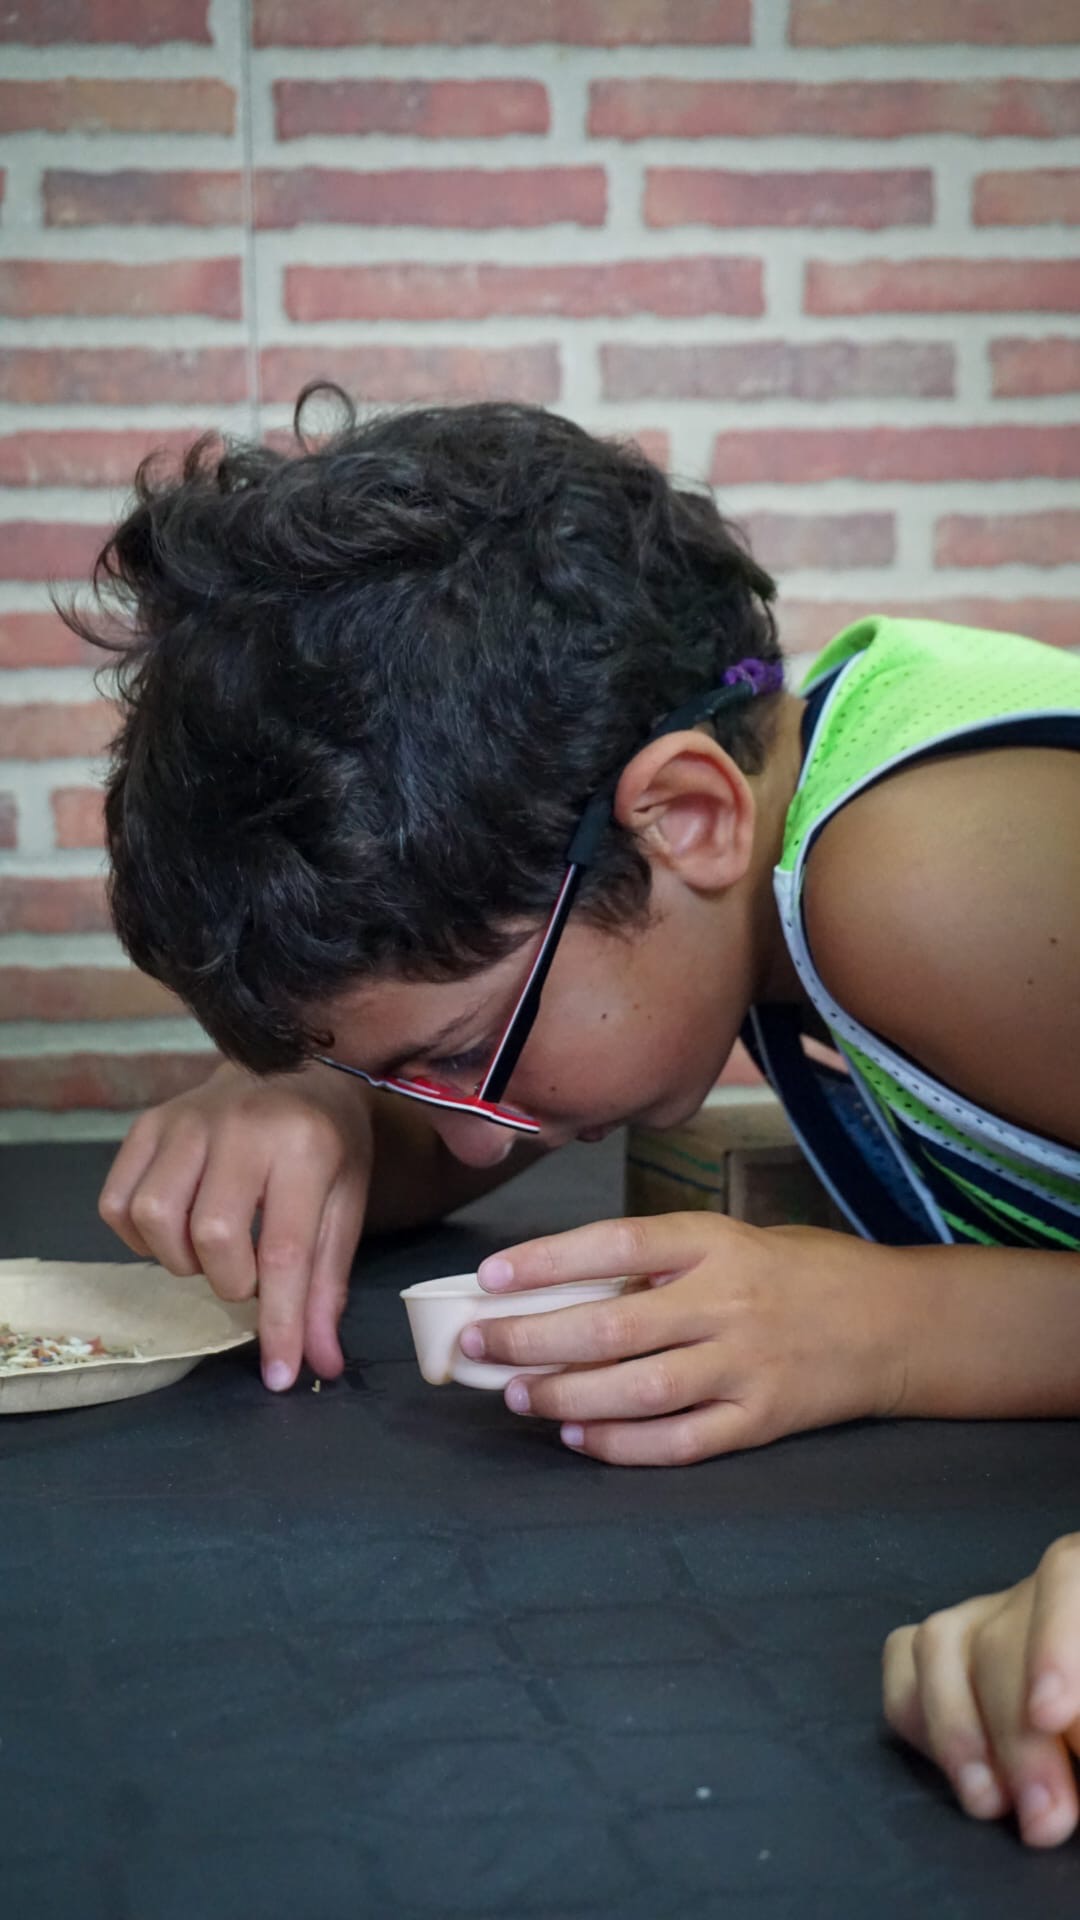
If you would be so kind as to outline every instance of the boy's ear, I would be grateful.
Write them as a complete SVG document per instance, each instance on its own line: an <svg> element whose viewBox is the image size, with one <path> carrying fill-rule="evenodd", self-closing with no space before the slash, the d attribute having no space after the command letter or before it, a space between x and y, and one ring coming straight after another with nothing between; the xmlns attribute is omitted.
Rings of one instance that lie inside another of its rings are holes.
<svg viewBox="0 0 1080 1920"><path fill-rule="evenodd" d="M614 815L622 826L636 835L646 856L667 866L692 886L705 892L729 886L741 878L750 862L756 809L754 797L745 775L727 752L701 731L688 730L663 736L642 749L624 769L615 792Z"/></svg>

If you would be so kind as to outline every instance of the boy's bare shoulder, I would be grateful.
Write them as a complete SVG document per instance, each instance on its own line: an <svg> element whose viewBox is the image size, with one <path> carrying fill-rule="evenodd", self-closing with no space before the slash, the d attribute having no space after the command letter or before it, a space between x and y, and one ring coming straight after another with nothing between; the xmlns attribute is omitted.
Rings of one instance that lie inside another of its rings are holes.
<svg viewBox="0 0 1080 1920"><path fill-rule="evenodd" d="M852 802L825 828L808 861L805 901L808 932L817 967L830 992L850 1013L960 1092L1017 1123L1080 1147L1080 810L1080 752L1023 748L949 756L887 778Z"/></svg>

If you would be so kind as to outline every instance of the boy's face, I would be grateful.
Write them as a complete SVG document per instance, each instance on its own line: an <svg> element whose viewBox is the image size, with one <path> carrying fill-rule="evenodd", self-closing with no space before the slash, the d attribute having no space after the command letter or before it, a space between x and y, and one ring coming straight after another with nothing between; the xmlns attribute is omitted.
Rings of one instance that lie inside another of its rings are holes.
<svg viewBox="0 0 1080 1920"><path fill-rule="evenodd" d="M572 914L555 956L536 1021L503 1099L539 1121L541 1144L551 1148L634 1120L659 1127L676 1124L697 1110L722 1067L752 996L752 938L744 902L738 888L720 898L703 896L662 867L653 871L651 919L625 937L604 932ZM487 1065L526 976L534 950L531 939L511 955L464 981L434 984L385 980L344 993L325 1012L334 1033L334 1058L369 1071L424 1074L471 1092ZM427 1118L454 1156L470 1165L496 1164L511 1150L515 1135L481 1118L428 1107Z"/></svg>

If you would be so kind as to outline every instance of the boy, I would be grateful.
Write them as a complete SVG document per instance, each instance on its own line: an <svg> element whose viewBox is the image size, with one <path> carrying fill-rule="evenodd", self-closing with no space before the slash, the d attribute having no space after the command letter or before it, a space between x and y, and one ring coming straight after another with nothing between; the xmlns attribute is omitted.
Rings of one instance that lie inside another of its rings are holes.
<svg viewBox="0 0 1080 1920"><path fill-rule="evenodd" d="M805 1145L863 1239L800 1228L757 1230L707 1214L597 1224L485 1263L492 1288L633 1271L655 1284L618 1302L473 1327L462 1345L508 1363L571 1362L574 1370L510 1383L507 1406L559 1420L566 1445L615 1462L673 1464L860 1415L1030 1415L1080 1412L1080 757L1080 664L1022 639L870 619L833 643L804 701L784 689L768 579L706 498L674 489L645 459L527 406L477 405L347 424L324 446L290 461L265 449L194 450L175 483L140 475L138 500L99 568L134 630L120 669L126 713L106 798L115 923L132 958L181 994L230 1061L201 1089L142 1118L119 1154L102 1197L102 1212L131 1247L238 1299L257 1291L266 1384L291 1385L303 1354L326 1377L342 1368L336 1330L359 1230L432 1218L515 1172L531 1155L628 1121L673 1126L697 1109L742 1030L783 1097ZM807 1032L841 1049L847 1072L812 1067L800 1043Z"/></svg>

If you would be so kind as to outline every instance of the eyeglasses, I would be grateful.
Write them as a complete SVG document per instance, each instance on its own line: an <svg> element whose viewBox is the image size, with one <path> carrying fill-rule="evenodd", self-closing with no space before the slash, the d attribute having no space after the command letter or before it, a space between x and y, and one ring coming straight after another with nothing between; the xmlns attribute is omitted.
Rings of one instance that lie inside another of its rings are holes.
<svg viewBox="0 0 1080 1920"><path fill-rule="evenodd" d="M424 1075L379 1077L323 1055L314 1056L319 1063L363 1080L373 1088L392 1092L434 1107L465 1113L525 1135L538 1135L541 1123L525 1113L502 1103L502 1098L535 1023L545 983L583 874L594 861L611 816L618 774L586 802L567 851L565 874L525 982L482 1076L471 1095ZM758 695L781 690L784 670L779 662L746 659L726 671L721 687L699 696L670 713L650 732L643 746L669 733L698 726Z"/></svg>

